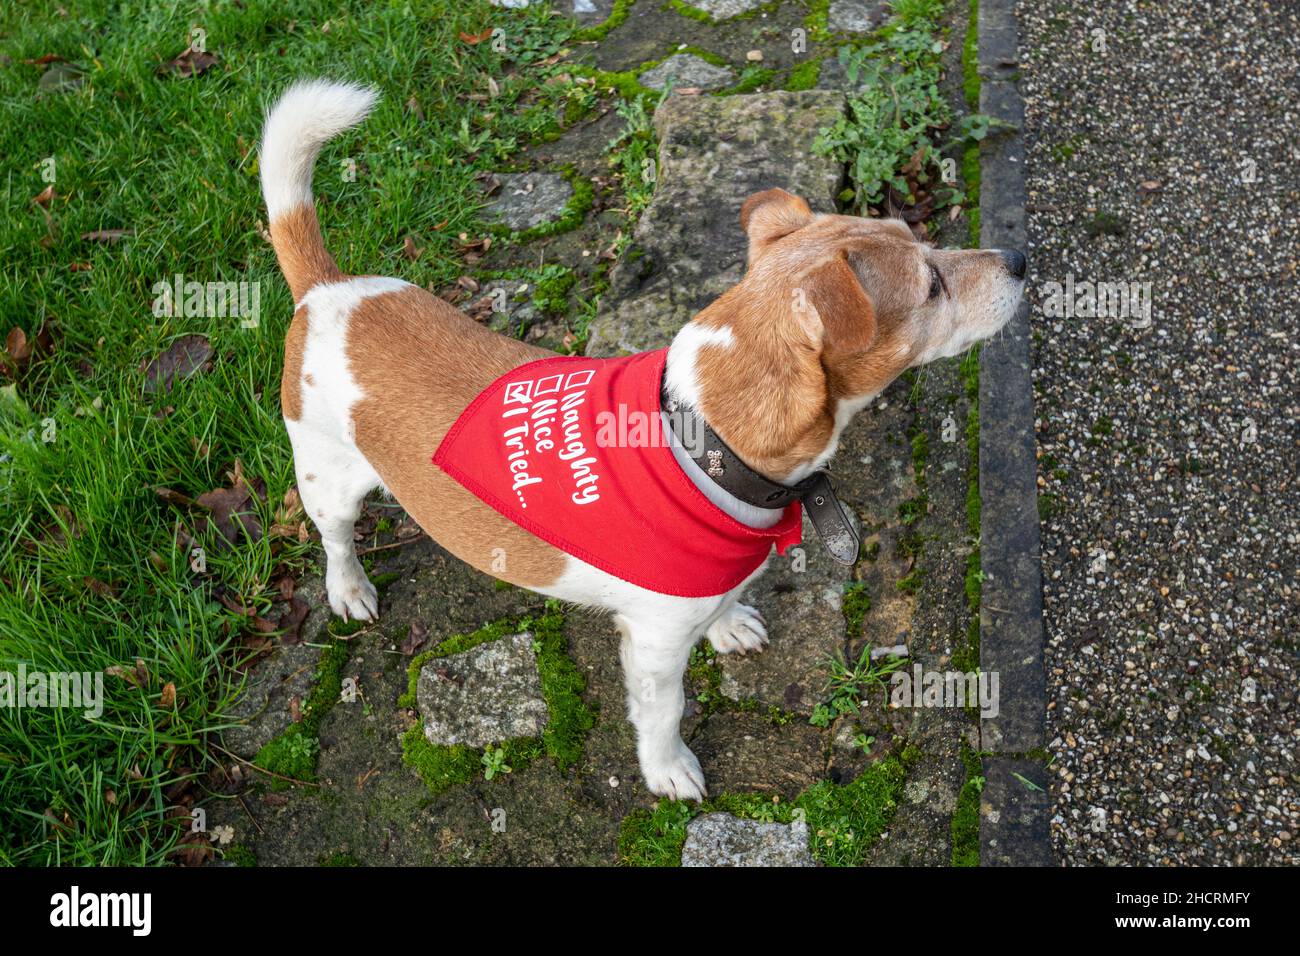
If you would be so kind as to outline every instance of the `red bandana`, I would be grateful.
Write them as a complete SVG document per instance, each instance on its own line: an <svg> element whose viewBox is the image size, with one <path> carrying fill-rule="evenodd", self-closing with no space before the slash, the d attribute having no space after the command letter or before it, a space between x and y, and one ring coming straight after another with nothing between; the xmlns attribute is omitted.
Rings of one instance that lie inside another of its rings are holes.
<svg viewBox="0 0 1300 956"><path fill-rule="evenodd" d="M464 411L438 447L432 462L483 501L518 525L569 554L626 581L660 593L688 597L718 596L741 583L765 561L774 543L782 554L801 539L801 505L792 502L774 528L754 529L740 523L711 503L684 472L672 452L660 412L660 391L667 349L613 359L553 357L522 365L494 381Z"/></svg>

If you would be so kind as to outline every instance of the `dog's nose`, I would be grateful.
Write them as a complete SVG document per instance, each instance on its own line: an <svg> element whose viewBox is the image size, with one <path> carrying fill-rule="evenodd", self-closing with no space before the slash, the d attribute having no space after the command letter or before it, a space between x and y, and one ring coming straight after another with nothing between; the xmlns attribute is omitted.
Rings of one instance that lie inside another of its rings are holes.
<svg viewBox="0 0 1300 956"><path fill-rule="evenodd" d="M1009 273L1017 279L1024 279L1026 273L1027 261L1023 253L1016 250L999 250L999 253Z"/></svg>

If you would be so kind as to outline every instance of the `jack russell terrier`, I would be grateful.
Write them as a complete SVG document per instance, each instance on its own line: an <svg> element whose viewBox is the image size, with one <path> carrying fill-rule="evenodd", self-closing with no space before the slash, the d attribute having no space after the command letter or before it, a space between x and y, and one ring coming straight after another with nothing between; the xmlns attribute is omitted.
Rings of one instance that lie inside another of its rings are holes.
<svg viewBox="0 0 1300 956"><path fill-rule="evenodd" d="M739 219L748 240L748 268L742 280L681 328L668 349L608 360L564 356L491 332L436 296L396 278L343 276L324 245L311 194L312 169L323 143L364 119L377 100L374 89L320 80L294 84L268 113L260 153L261 178L274 250L296 305L287 335L281 397L301 498L323 541L329 604L335 614L367 621L378 616L378 597L354 551L353 528L366 494L383 488L444 548L483 572L549 596L613 612L642 773L651 792L676 799L702 799L707 793L699 762L680 737L684 673L692 646L705 635L719 654L758 651L768 642L763 618L736 599L761 572L773 550L798 542L804 508L834 557L849 564L858 556L858 534L823 472L849 420L906 369L960 353L1004 327L1022 296L1026 258L1016 251L938 250L916 239L903 221L813 213L805 201L778 188L750 196Z"/></svg>

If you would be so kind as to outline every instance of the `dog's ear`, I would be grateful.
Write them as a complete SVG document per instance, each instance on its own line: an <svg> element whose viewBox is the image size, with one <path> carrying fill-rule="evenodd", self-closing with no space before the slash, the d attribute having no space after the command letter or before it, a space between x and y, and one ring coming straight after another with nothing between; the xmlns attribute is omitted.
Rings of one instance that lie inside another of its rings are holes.
<svg viewBox="0 0 1300 956"><path fill-rule="evenodd" d="M750 261L769 244L797 230L808 223L812 217L811 209L803 199L779 188L774 188L750 196L741 207L740 223L749 240L749 257Z"/></svg>
<svg viewBox="0 0 1300 956"><path fill-rule="evenodd" d="M840 351L857 351L869 347L876 337L877 325L874 305L844 254L841 250L829 260L811 271L804 282L796 290L796 298L801 291L807 303L816 311L823 340Z"/></svg>

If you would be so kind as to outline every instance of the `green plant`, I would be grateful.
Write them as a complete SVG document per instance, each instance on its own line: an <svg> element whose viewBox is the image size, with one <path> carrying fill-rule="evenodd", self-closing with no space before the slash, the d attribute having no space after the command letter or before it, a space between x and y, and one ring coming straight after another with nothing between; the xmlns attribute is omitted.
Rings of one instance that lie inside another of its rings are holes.
<svg viewBox="0 0 1300 956"><path fill-rule="evenodd" d="M656 103L648 107L644 97L617 100L615 107L617 114L624 120L624 128L606 147L610 162L623 190L629 216L636 217L648 206L653 196L657 176L655 152L657 148L657 140L653 125L653 114ZM659 98L658 103L668 94L666 90Z"/></svg>
<svg viewBox="0 0 1300 956"><path fill-rule="evenodd" d="M481 762L484 768L484 778L489 781L498 775L512 773L512 769L506 762L506 754L504 748L494 747L490 744L485 747L481 758Z"/></svg>
<svg viewBox="0 0 1300 956"><path fill-rule="evenodd" d="M873 687L885 688L888 676L903 667L906 662L903 658L889 657L874 661L870 658L871 646L864 646L856 663L851 665L837 657L829 658L825 664L828 671L828 678L823 690L826 699L814 707L810 720L813 725L824 727L840 716L856 715L863 699Z"/></svg>
<svg viewBox="0 0 1300 956"><path fill-rule="evenodd" d="M938 143L939 132L948 128L952 113L939 88L943 42L937 37L943 0L909 0L894 5L894 17L886 28L861 45L840 47L838 56L852 89L846 115L821 132L814 145L815 150L847 164L853 186L852 197L860 209L885 207L887 203L918 204L928 199L930 212L965 201L964 192L953 182L945 182L940 176L943 160ZM947 136L954 148L985 138L991 130L1007 124L979 114L967 116Z"/></svg>

